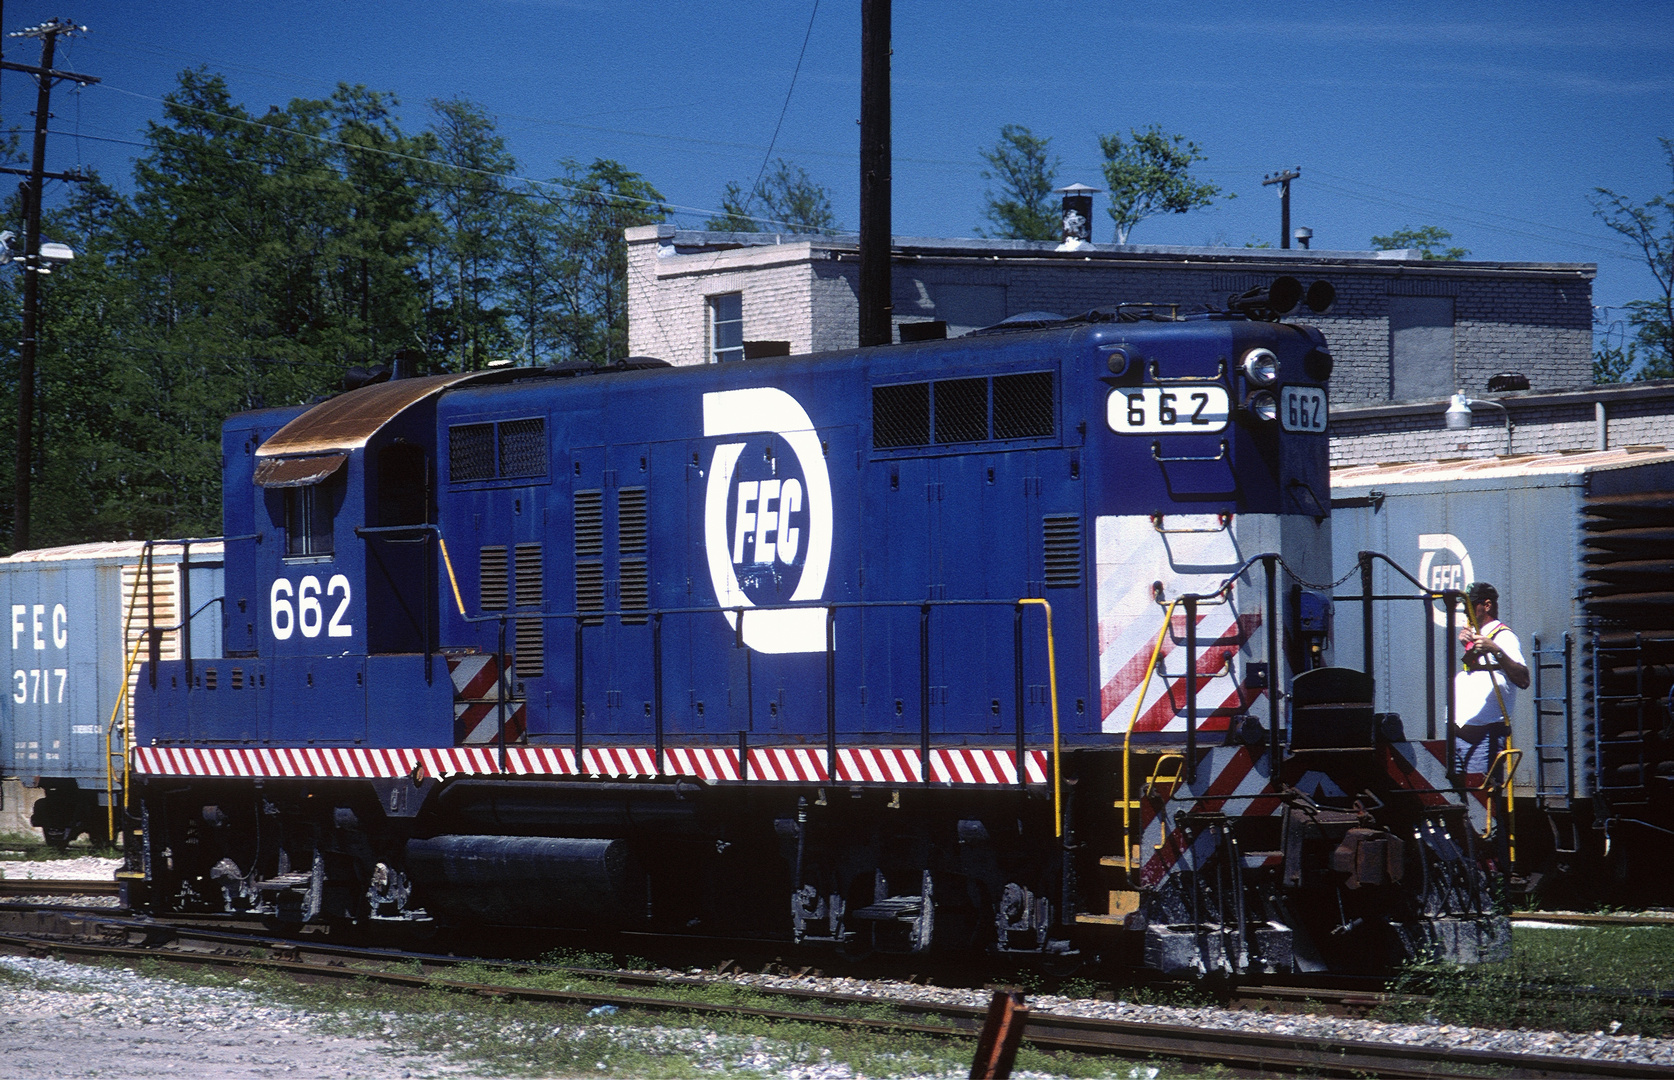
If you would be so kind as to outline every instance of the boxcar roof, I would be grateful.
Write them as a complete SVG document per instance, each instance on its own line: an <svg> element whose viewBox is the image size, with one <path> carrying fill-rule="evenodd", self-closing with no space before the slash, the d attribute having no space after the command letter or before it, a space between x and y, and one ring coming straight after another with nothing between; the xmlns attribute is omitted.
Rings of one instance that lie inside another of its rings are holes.
<svg viewBox="0 0 1674 1080"><path fill-rule="evenodd" d="M23 551L0 558L0 563L37 563L110 559L138 559L144 554L146 541L111 541L89 543ZM181 541L158 541L155 545L157 557L164 562L178 561ZM222 541L216 540L191 540L195 555L220 555L223 551Z"/></svg>
<svg viewBox="0 0 1674 1080"><path fill-rule="evenodd" d="M1342 467L1332 470L1331 485L1336 490L1407 483L1440 483L1478 479L1502 480L1536 476L1553 478L1567 474L1577 479L1586 473L1674 461L1674 453L1660 447L1629 447L1613 450L1521 455L1480 459L1450 459Z"/></svg>

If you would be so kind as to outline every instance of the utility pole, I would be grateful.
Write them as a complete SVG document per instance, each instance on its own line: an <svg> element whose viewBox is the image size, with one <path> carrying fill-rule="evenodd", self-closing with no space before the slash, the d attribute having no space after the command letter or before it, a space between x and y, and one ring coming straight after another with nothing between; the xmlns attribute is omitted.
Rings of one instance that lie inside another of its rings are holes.
<svg viewBox="0 0 1674 1080"><path fill-rule="evenodd" d="M23 190L25 208L24 303L19 369L14 514L12 550L26 550L30 543L30 510L33 422L35 407L35 369L39 337L40 315L39 278L47 269L41 257L41 209L45 179L80 180L78 174L48 174L44 169L51 88L57 81L74 81L81 85L99 82L94 78L53 69L56 38L85 30L68 21L56 19L9 35L42 39L42 50L39 68L0 61L0 69L24 72L35 76L38 86L32 161ZM1 171L17 174L22 171L8 168Z"/></svg>
<svg viewBox="0 0 1674 1080"><path fill-rule="evenodd" d="M863 347L893 342L891 288L892 227L891 218L891 139L890 100L891 0L861 0L862 44L860 162L859 309L858 344Z"/></svg>
<svg viewBox="0 0 1674 1080"><path fill-rule="evenodd" d="M1264 177L1263 186L1280 185L1280 196L1282 205L1281 248L1286 249L1291 248L1290 203L1291 181L1300 177L1299 166Z"/></svg>

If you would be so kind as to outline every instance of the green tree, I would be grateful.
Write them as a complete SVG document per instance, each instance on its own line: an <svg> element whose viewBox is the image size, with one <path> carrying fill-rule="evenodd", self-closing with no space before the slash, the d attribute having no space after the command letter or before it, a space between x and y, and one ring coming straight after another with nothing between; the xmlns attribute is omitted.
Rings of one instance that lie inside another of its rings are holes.
<svg viewBox="0 0 1674 1080"><path fill-rule="evenodd" d="M445 226L446 284L437 283L436 262L432 263L433 297L441 289L431 307L444 315L442 346L454 355L457 370L479 369L508 343L503 312L494 304L503 229L510 202L505 180L517 167L492 119L480 106L460 98L430 101L433 117L430 132L435 141L436 211Z"/></svg>
<svg viewBox="0 0 1674 1080"><path fill-rule="evenodd" d="M1418 249L1423 260L1434 261L1457 261L1470 256L1470 250L1459 247L1441 247L1453 237L1450 231L1436 226L1398 229L1388 236L1373 236L1370 241L1374 250L1389 250Z"/></svg>
<svg viewBox="0 0 1674 1080"><path fill-rule="evenodd" d="M1001 127L999 140L992 146L978 151L989 167L981 172L982 178L999 182L1000 192L986 191L984 217L996 227L986 235L980 227L977 233L998 238L1047 241L1060 239L1062 232L1062 222L1052 197L1062 163L1058 156L1050 153L1050 137L1037 137L1024 125L1006 124Z"/></svg>
<svg viewBox="0 0 1674 1080"><path fill-rule="evenodd" d="M1210 205L1221 190L1217 185L1193 179L1189 167L1206 159L1198 145L1177 134L1165 134L1158 124L1142 129L1131 129L1128 142L1115 134L1099 136L1099 144L1105 159L1103 170L1111 201L1109 212L1116 228L1116 243L1126 244L1133 227L1146 218L1163 213L1182 213Z"/></svg>
<svg viewBox="0 0 1674 1080"><path fill-rule="evenodd" d="M518 350L525 362L535 366L551 355L559 343L561 320L559 314L564 302L563 282L572 275L564 240L565 220L562 197L551 197L530 191L512 199L503 232L505 247L500 285L515 321Z"/></svg>
<svg viewBox="0 0 1674 1080"><path fill-rule="evenodd" d="M348 356L367 366L385 362L396 352L424 347L424 292L419 273L422 254L442 239L441 223L422 197L428 157L436 150L429 134L409 135L399 130L391 111L399 103L392 96L369 91L365 87L340 85L327 104L338 148L335 155L342 180L341 205L329 208L335 220L333 288L356 341Z"/></svg>
<svg viewBox="0 0 1674 1080"><path fill-rule="evenodd" d="M659 222L666 218L663 195L639 174L612 160L599 158L586 167L575 161L564 161L564 174L559 183L567 189L560 238L562 252L560 289L563 300L555 315L560 352L572 359L601 363L627 356L627 252L624 231L628 227Z"/></svg>
<svg viewBox="0 0 1674 1080"><path fill-rule="evenodd" d="M1674 378L1674 189L1667 195L1656 195L1642 205L1630 202L1627 198L1608 189L1597 188L1592 200L1595 215L1635 246L1659 287L1661 296L1629 302L1629 322L1636 330L1636 343L1646 354L1637 378ZM1670 169L1674 171L1674 139L1658 138Z"/></svg>
<svg viewBox="0 0 1674 1080"><path fill-rule="evenodd" d="M1598 344L1595 348L1592 359L1593 383L1598 384L1625 383L1638 362L1636 345L1630 341L1623 345Z"/></svg>
<svg viewBox="0 0 1674 1080"><path fill-rule="evenodd" d="M722 191L721 214L708 220L705 225L713 230L743 232L774 231L795 234L828 234L843 231L831 205L828 191L810 177L806 169L780 158L749 193L738 182L729 182Z"/></svg>

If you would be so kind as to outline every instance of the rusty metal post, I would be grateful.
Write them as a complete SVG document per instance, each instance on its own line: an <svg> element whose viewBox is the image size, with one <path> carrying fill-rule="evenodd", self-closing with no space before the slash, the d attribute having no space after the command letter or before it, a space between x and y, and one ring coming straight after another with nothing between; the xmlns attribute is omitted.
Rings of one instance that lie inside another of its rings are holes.
<svg viewBox="0 0 1674 1080"><path fill-rule="evenodd" d="M970 1074L971 1080L1001 1080L1010 1076L1030 1011L1020 990L995 990L976 1049Z"/></svg>

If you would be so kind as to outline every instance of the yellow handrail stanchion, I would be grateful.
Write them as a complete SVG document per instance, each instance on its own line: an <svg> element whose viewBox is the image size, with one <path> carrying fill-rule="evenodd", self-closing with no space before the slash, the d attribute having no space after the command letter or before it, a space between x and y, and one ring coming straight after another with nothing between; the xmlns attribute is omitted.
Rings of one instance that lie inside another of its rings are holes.
<svg viewBox="0 0 1674 1080"><path fill-rule="evenodd" d="M126 662L117 700L105 733L105 753L107 808L107 836L113 844L116 839L116 809L114 797L114 770L112 766L112 739L116 722L125 702L133 665L137 659L140 642L136 643ZM143 562L136 565L134 584L130 594L128 610L123 626L123 639L125 643L131 628L137 601L140 581L143 576ZM129 773L129 751L131 747L131 733L125 725L123 747L123 770L124 808L126 808Z"/></svg>
<svg viewBox="0 0 1674 1080"><path fill-rule="evenodd" d="M462 617L467 616L451 560L448 553L444 538L438 532L437 537L439 548L442 556L459 612Z"/></svg>
<svg viewBox="0 0 1674 1080"><path fill-rule="evenodd" d="M1131 815L1133 801L1131 795L1131 771L1130 756L1131 736L1142 709L1145 695L1159 660L1163 643L1172 625L1172 618L1178 599L1170 601L1166 611L1164 623L1159 633L1149 660L1144 678L1140 684L1132 717L1124 732L1122 760L1123 784L1123 861L1130 878L1134 870L1132 853L1134 848Z"/></svg>
<svg viewBox="0 0 1674 1080"><path fill-rule="evenodd" d="M1519 762L1523 752L1508 747L1497 754L1485 775L1483 790L1487 796L1485 827L1481 834L1484 840L1491 839L1494 829L1494 799L1496 794L1503 791L1507 796L1507 815L1509 819L1512 809L1510 793L1513 787L1511 778ZM1507 824L1508 830L1512 828L1512 823L1508 820ZM1495 780L1497 774L1501 779Z"/></svg>
<svg viewBox="0 0 1674 1080"><path fill-rule="evenodd" d="M1055 836L1062 838L1063 830L1062 817L1061 748L1055 661L1055 647L1052 628L1051 606L1044 598L1022 598L1017 603L1040 605L1045 610L1047 636L1050 698L1053 736L1053 795L1055 818ZM1018 767L1021 773L1024 762L1019 762Z"/></svg>
<svg viewBox="0 0 1674 1080"><path fill-rule="evenodd" d="M1508 754L1512 755L1505 778L1504 786L1507 800L1507 853L1512 865L1516 862L1515 845L1514 785L1512 773L1521 757L1521 752L1514 750L1512 739L1512 721L1499 684L1495 678L1493 670L1489 669L1490 682L1507 728L1505 747L1490 766L1490 775L1494 766ZM1467 598L1465 605L1468 624L1473 631L1480 633L1472 606ZM1492 828L1492 811L1490 803L1488 826Z"/></svg>

